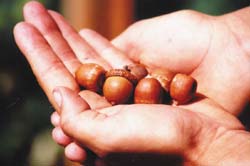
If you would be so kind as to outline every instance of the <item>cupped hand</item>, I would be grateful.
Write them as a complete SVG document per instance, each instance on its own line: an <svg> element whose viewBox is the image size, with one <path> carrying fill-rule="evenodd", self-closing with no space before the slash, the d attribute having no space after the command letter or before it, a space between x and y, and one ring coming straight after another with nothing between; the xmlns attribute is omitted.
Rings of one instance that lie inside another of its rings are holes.
<svg viewBox="0 0 250 166"><path fill-rule="evenodd" d="M126 58L124 54L118 50L113 48L113 46L105 39L96 33L91 31L85 30L87 35L83 37L70 26L61 15L53 11L45 9L43 5L35 1L31 1L26 4L23 9L24 21L17 24L14 29L14 36L18 46L28 61L40 85L56 110L60 113L60 111L55 103L52 93L56 86L65 86L77 92L87 100L92 109L111 105L107 101L101 102L96 102L100 96L88 91L82 91L80 94L80 89L74 78L76 69L83 63L96 63L102 66L107 70L113 67L120 67L128 64L133 63L130 59ZM85 151L69 137L63 133L58 122L58 114L54 113L52 116L52 120L56 128L53 132L53 136L59 144L66 146L68 157L73 160L83 160L86 158ZM95 42L95 47L92 48L91 41Z"/></svg>
<svg viewBox="0 0 250 166"><path fill-rule="evenodd" d="M111 42L127 54L131 58L146 65L150 68L165 68L177 72L189 73L199 81L198 89L199 92L214 100L231 113L235 115L240 114L246 103L250 101L250 46L250 30L249 32L250 22L248 18L250 15L250 9L249 7L224 15L215 17L188 10L180 11L150 19L137 22Z"/></svg>
<svg viewBox="0 0 250 166"><path fill-rule="evenodd" d="M241 123L232 115L228 113L219 106L208 99L201 99L199 102L179 107L175 107L167 105L150 105L146 104L120 105L98 109L91 109L86 101L75 92L67 88L57 87L54 92L55 97L58 104L61 109L61 126L64 132L72 138L76 139L78 144L91 150L100 158L96 162L97 165L115 165L119 166L132 165L152 165L156 164L160 166L168 164L185 165L234 165L240 163L246 164L250 162L248 154L250 150L249 133L245 131Z"/></svg>
<svg viewBox="0 0 250 166"><path fill-rule="evenodd" d="M61 109L70 110L76 115L65 115L62 124L65 132L95 152L101 157L114 159L113 155L118 154L117 158L121 159L120 154L145 154L150 153L163 154L164 157L175 154L183 157L183 162L192 165L233 165L242 160L243 165L249 162L246 155L249 150L249 133L243 130L242 126L231 114L238 115L249 100L249 84L250 80L248 72L250 68L248 30L248 22L244 22L244 14L249 15L248 8L230 14L218 17L213 17L190 11L183 11L140 22L133 25L125 32L113 40L113 44L125 52L133 60L144 64L150 69L161 68L169 69L175 72L181 72L190 74L198 80L198 92L206 96L206 97L188 105L178 107L143 105L118 106L89 112L87 107L77 108L72 105ZM235 153L233 149L237 149L237 145L244 147L241 152ZM63 89L65 97L71 93ZM74 101L67 98L67 104ZM243 75L244 82L239 81ZM85 117L89 124L83 122ZM132 163L123 163L131 166ZM215 150L219 152L214 154Z"/></svg>

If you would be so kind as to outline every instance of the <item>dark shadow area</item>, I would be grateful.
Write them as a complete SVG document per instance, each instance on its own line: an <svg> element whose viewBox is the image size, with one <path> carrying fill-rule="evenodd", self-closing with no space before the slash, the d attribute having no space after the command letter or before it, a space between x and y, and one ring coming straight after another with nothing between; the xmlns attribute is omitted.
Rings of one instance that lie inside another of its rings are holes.
<svg viewBox="0 0 250 166"><path fill-rule="evenodd" d="M105 161L107 165L112 166L154 166L156 162L157 164L157 166L179 166L183 165L183 159L177 155L168 155L150 154L133 154L115 153L117 154L112 154L106 157L104 160Z"/></svg>
<svg viewBox="0 0 250 166"><path fill-rule="evenodd" d="M240 121L242 122L247 130L250 131L250 103L249 103L244 110L239 116Z"/></svg>

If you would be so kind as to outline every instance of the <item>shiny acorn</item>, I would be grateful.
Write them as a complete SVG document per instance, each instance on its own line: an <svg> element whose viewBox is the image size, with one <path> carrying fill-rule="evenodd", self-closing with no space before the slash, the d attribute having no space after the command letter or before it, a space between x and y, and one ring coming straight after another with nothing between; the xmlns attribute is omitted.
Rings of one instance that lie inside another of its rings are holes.
<svg viewBox="0 0 250 166"><path fill-rule="evenodd" d="M188 75L179 73L175 75L170 85L170 95L173 100L179 104L185 104L191 101L195 96L196 91L197 87L197 81L192 77Z"/></svg>
<svg viewBox="0 0 250 166"><path fill-rule="evenodd" d="M105 79L105 74L106 72L104 68L97 64L91 63L85 63L80 66L75 73L75 77L78 84L82 86L84 88L88 90L95 91L93 92L98 92L100 93L102 89L103 84Z"/></svg>
<svg viewBox="0 0 250 166"><path fill-rule="evenodd" d="M123 69L112 69L106 73L106 79L103 86L103 94L106 99L113 105L120 104L124 104L128 102L132 96L133 95L134 87L134 86L137 82L137 80L134 75L133 75L129 72Z"/></svg>
<svg viewBox="0 0 250 166"><path fill-rule="evenodd" d="M144 78L140 80L135 88L134 95L134 103L137 104L161 104L163 99L163 89L160 83L157 79L153 78Z"/></svg>

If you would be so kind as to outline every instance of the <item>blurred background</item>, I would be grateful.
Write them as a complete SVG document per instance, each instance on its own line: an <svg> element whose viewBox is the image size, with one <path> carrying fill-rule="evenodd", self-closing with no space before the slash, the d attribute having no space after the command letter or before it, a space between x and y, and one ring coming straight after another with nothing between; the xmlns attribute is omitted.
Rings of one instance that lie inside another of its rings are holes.
<svg viewBox="0 0 250 166"><path fill-rule="evenodd" d="M0 47L1 51L0 60L0 152L0 166L56 166L73 165L73 163L68 163L64 161L61 148L52 141L50 134L52 127L50 123L50 115L53 111L53 107L48 102L33 75L31 69L15 44L12 32L13 27L17 22L22 20L22 7L29 0L0 0ZM239 1L233 0L174 0L169 2L165 0L70 0L40 0L46 7L58 11L64 15L74 27L78 30L85 27L94 29L110 39L117 35L129 25L135 21L164 14L183 9L191 9L214 15L219 15L236 10L249 5L249 0L243 0ZM250 117L249 113L248 115L242 115L241 120L246 124L249 119L243 118L242 117Z"/></svg>

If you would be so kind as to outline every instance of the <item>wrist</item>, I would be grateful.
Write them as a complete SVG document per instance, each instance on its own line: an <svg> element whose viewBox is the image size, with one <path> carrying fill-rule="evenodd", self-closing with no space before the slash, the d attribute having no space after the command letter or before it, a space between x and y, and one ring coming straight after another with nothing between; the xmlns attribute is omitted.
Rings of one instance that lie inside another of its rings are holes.
<svg viewBox="0 0 250 166"><path fill-rule="evenodd" d="M207 148L204 154L205 154L200 161L202 162L197 165L201 164L201 165L205 163L208 165L231 166L238 165L236 166L241 166L250 165L250 133L246 131L242 130L231 130L227 131L224 131L212 142L211 143Z"/></svg>

